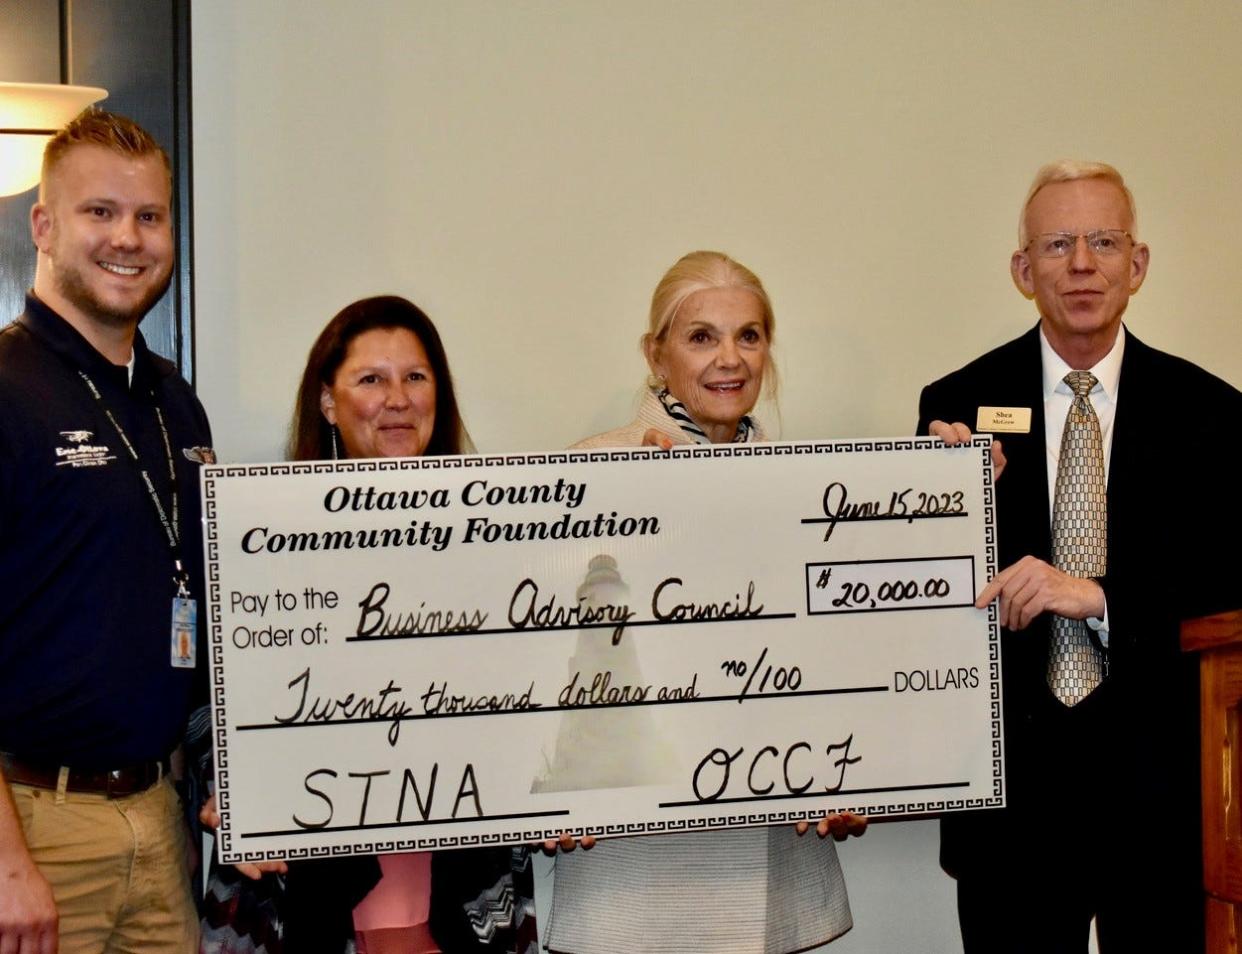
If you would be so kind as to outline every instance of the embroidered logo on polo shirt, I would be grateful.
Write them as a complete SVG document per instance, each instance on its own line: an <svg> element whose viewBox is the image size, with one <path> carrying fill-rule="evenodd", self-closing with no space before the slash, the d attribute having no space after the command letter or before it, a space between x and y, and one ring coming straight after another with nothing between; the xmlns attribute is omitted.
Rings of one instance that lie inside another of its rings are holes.
<svg viewBox="0 0 1242 954"><path fill-rule="evenodd" d="M183 455L189 460L194 463L201 464L214 464L217 462L215 453L213 448L204 446L193 446L195 447L183 448Z"/></svg>
<svg viewBox="0 0 1242 954"><path fill-rule="evenodd" d="M89 444L94 432L84 430L70 430L59 432L64 440L71 446L55 448L55 453L57 457L56 466L88 467L101 466L116 459L108 446Z"/></svg>

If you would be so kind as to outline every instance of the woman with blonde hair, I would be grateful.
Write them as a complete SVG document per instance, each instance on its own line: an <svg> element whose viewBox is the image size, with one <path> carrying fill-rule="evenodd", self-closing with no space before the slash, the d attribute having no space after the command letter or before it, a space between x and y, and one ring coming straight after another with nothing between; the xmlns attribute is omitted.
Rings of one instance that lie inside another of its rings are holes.
<svg viewBox="0 0 1242 954"><path fill-rule="evenodd" d="M582 841L592 851L562 853L557 860L551 920L545 947L566 954L616 954L620 952L665 952L669 954L789 954L825 944L853 927L845 885L834 842L865 831L866 819L850 814L825 816L815 825L816 837L806 837L811 822L779 826ZM756 274L721 252L697 251L684 256L665 273L653 296L648 329L640 341L651 372L635 421L576 444L577 449L764 441L764 430L751 413L766 383L774 393L775 372L770 361L775 319L769 298ZM572 849L576 842L567 837L544 847Z"/></svg>

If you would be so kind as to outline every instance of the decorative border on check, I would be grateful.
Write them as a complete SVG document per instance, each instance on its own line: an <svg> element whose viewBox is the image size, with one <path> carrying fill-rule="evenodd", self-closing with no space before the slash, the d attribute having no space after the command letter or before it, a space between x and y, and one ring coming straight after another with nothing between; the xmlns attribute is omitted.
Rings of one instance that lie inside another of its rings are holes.
<svg viewBox="0 0 1242 954"><path fill-rule="evenodd" d="M233 863L263 861L277 856L289 860L368 854L493 846L538 842L559 837L566 828L535 828L475 836L467 835L445 838L380 839L367 843L343 847L305 848L292 847L278 852L242 852L232 856ZM703 831L745 827L762 827L785 823L791 824L815 817L817 812L790 812L759 813L735 813L696 819L680 819L603 826L588 832L579 828L567 829L576 838L589 833L602 838ZM896 819L906 816L1000 807L1004 802L997 796L986 799L927 801L878 806L859 805L839 807L833 810L866 815L874 820L883 818ZM222 836L221 851L230 852L233 840L230 836Z"/></svg>
<svg viewBox="0 0 1242 954"><path fill-rule="evenodd" d="M304 473L365 473L474 468L492 465L552 466L591 461L617 462L709 457L757 457L911 450L944 446L938 438L918 437L880 440L778 442L732 445L678 445L668 452L658 448L613 449L513 455L481 455L207 466L201 472L207 586L213 611L208 622L213 699L213 714L220 815L226 829L230 810L228 794L229 760L223 716L223 634L220 616L219 539L216 512L216 481L219 477L282 476ZM220 851L234 863L261 861L273 858L300 859L536 842L559 836L566 829L558 827L497 833L490 835L381 840L341 847L233 853L235 835L219 831ZM878 819L999 807L1003 805L1003 737L1000 683L1000 648L996 605L989 607L990 638L989 662L991 693L993 794L989 798L838 807L833 810L854 812ZM778 812L731 814L695 819L676 819L606 826L591 833L607 837L763 826L805 820L807 812ZM997 561L994 482L989 464L991 437L976 436L969 445L984 455L985 546L987 574L995 573ZM570 829L571 834L582 835L584 831Z"/></svg>
<svg viewBox="0 0 1242 954"><path fill-rule="evenodd" d="M321 461L226 465L210 465L202 468L204 487L210 487L218 476L238 477L337 472L346 473L368 473L413 470L459 469L498 465L551 466L596 460L613 461L664 459L687 457L754 457L906 450L944 447L938 438L918 437L886 440L774 442L720 445L677 445L668 451L657 448L636 448L550 452L546 453L445 456L357 460L353 461ZM992 439L976 437L971 446L987 451ZM207 513L207 519L214 519L214 513Z"/></svg>

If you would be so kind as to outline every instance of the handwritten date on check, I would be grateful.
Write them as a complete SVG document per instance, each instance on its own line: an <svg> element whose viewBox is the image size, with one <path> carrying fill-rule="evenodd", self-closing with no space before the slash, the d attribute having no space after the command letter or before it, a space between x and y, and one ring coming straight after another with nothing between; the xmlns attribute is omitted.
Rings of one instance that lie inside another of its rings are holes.
<svg viewBox="0 0 1242 954"><path fill-rule="evenodd" d="M521 455L207 467L203 476L214 733L222 857L227 862L529 842L565 831L616 835L773 824L847 810L875 816L940 813L1004 805L999 637L994 609L975 610L974 599L996 567L992 472L985 440L953 449L923 438Z"/></svg>

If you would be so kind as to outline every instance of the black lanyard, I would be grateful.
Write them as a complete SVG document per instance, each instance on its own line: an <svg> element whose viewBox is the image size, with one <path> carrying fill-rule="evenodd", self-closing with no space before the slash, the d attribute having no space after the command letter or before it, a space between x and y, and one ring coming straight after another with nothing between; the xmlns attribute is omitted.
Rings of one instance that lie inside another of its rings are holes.
<svg viewBox="0 0 1242 954"><path fill-rule="evenodd" d="M141 476L160 522L165 532L174 564L174 580L179 597L189 597L188 578L180 557L180 544L178 495L175 462L168 433L161 410L152 393L155 414L163 442L170 480L170 506L166 512L147 467L143 466L141 459L135 447L87 373L80 369L76 369L79 375L127 449L131 460Z"/></svg>

